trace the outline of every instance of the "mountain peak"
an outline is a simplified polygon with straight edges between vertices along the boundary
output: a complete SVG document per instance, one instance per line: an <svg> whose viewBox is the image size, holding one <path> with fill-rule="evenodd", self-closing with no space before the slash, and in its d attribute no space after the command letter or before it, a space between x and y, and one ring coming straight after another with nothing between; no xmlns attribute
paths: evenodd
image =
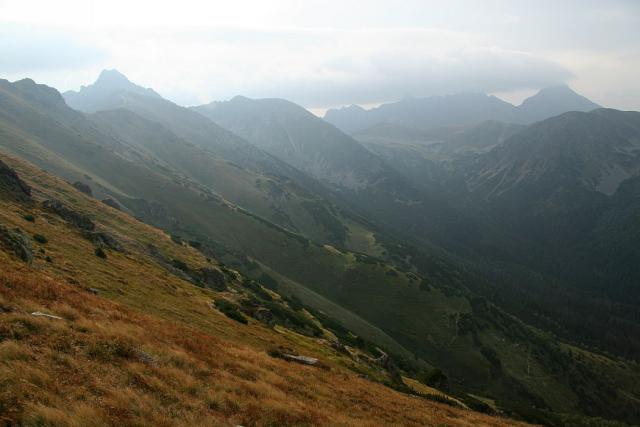
<svg viewBox="0 0 640 427"><path fill-rule="evenodd" d="M532 122L540 120L566 112L573 111L578 111L585 112L600 108L600 106L581 95L577 93L567 85L563 84L542 89L536 94L524 100L522 104L518 107L523 117Z"/></svg>
<svg viewBox="0 0 640 427"><path fill-rule="evenodd" d="M584 105L589 110L579 109L575 111L589 111L600 107L599 105L594 103L585 97L577 93L569 86L563 83L562 85L552 86L540 89L536 94L528 98L523 101L521 107L543 101L547 102L562 103L571 103Z"/></svg>
<svg viewBox="0 0 640 427"><path fill-rule="evenodd" d="M79 92L71 91L65 92L63 95L68 105L72 108L90 113L102 110L115 108L121 103L116 98L125 92L160 99L160 95L152 89L139 86L132 82L123 74L115 69L105 69L99 75L97 79L93 84L86 86L82 86Z"/></svg>
<svg viewBox="0 0 640 427"><path fill-rule="evenodd" d="M29 78L23 79L12 83L6 82L6 84L14 86L12 87L18 90L31 99L41 104L53 106L54 105L59 105L64 102L60 93L54 88L41 84L36 83L35 81Z"/></svg>
<svg viewBox="0 0 640 427"><path fill-rule="evenodd" d="M115 69L104 69L100 74L98 78L94 84L97 85L105 85L103 84L112 85L118 84L123 85L133 85L124 74Z"/></svg>

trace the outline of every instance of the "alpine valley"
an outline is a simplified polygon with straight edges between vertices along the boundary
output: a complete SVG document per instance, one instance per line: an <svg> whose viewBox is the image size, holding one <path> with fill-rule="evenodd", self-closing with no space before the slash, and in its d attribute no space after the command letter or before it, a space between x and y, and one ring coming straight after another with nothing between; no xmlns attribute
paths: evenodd
<svg viewBox="0 0 640 427"><path fill-rule="evenodd" d="M182 107L133 82L116 70L104 70L93 84L65 93L28 79L0 83L0 420L6 425L90 425L353 426L396 425L506 426L535 424L555 427L640 425L640 113L602 108L566 86L548 87L516 106L490 95L474 93L407 99L369 109L354 106L331 110L322 118L285 99L251 99L241 96L200 106Z"/></svg>

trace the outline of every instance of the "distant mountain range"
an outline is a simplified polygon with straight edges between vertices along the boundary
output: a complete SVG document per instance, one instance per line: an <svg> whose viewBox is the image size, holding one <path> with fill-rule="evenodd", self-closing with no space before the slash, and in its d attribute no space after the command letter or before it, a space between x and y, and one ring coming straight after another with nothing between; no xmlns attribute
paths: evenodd
<svg viewBox="0 0 640 427"><path fill-rule="evenodd" d="M573 91L567 85L542 89L535 95L527 99L519 106L515 106L496 97L484 94L461 94L423 98L409 98L393 103L383 104L378 107L368 110L354 105L349 107L328 110L323 119L350 134L384 123L400 125L421 130L454 126L466 126L478 124L488 120L522 124L528 124L569 111L589 111L601 107Z"/></svg>
<svg viewBox="0 0 640 427"><path fill-rule="evenodd" d="M375 186L383 186L385 180L393 179L398 174L353 139L294 103L280 99L266 99L254 100L243 97L236 97L226 102L217 102L192 108L217 124L230 130L246 139L256 146L272 154L280 159L320 180L336 186L355 190Z"/></svg>

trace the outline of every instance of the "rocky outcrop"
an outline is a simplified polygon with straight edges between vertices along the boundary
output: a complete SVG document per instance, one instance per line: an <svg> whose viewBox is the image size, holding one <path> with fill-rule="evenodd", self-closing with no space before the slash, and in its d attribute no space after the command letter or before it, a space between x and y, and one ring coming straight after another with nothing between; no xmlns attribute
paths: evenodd
<svg viewBox="0 0 640 427"><path fill-rule="evenodd" d="M120 242L112 236L104 232L98 231L86 231L84 229L82 233L83 237L100 247L104 247L120 252L124 252L124 248Z"/></svg>
<svg viewBox="0 0 640 427"><path fill-rule="evenodd" d="M76 211L66 206L61 202L57 200L47 200L43 203L43 207L47 210L54 213L71 225L79 229L83 237L99 247L111 249L116 251L123 252L124 248L120 242L112 236L105 232L96 230L96 225L88 215Z"/></svg>
<svg viewBox="0 0 640 427"><path fill-rule="evenodd" d="M72 184L72 186L81 192L89 196L93 196L92 190L90 186L88 184L78 181L77 181Z"/></svg>
<svg viewBox="0 0 640 427"><path fill-rule="evenodd" d="M202 282L207 286L219 291L227 290L226 279L224 273L217 269L205 267L200 270Z"/></svg>
<svg viewBox="0 0 640 427"><path fill-rule="evenodd" d="M272 312L268 309L266 308L260 307L253 313L253 317L259 321L265 324L270 326L274 324L275 323L275 319Z"/></svg>
<svg viewBox="0 0 640 427"><path fill-rule="evenodd" d="M88 215L70 209L58 200L53 199L51 200L47 200L43 202L43 207L47 210L54 213L67 222L82 230L91 232L95 230L95 224Z"/></svg>
<svg viewBox="0 0 640 427"><path fill-rule="evenodd" d="M23 182L15 171L3 162L0 159L0 197L18 200L28 200L31 196L31 189L27 184Z"/></svg>
<svg viewBox="0 0 640 427"><path fill-rule="evenodd" d="M0 226L0 246L4 247L8 251L12 253L27 263L31 263L33 259L33 251L31 245L31 241L27 235L23 231L18 228L11 230L1 225Z"/></svg>

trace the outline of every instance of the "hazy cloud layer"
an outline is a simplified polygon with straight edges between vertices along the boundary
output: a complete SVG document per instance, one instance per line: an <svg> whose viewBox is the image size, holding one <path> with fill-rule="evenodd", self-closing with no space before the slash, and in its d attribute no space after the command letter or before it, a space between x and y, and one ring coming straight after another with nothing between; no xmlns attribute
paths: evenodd
<svg viewBox="0 0 640 427"><path fill-rule="evenodd" d="M3 74L26 73L44 71L54 71L63 69L70 70L84 67L103 62L109 57L107 52L95 46L83 43L68 33L44 28L36 28L14 24L1 24L0 29L0 70Z"/></svg>
<svg viewBox="0 0 640 427"><path fill-rule="evenodd" d="M85 1L39 2L0 0L0 76L13 79L29 76L64 90L75 89L94 80L101 68L118 68L134 81L156 89L165 96L182 104L196 104L241 94L253 97L283 97L313 108L355 103L378 103L413 96L461 92L515 93L565 82L601 104L621 108L640 108L640 88L635 77L640 71L640 1L612 1L517 2L496 0L445 2L375 0L367 2L326 0L301 2L290 0L268 2L241 0L232 3L185 0L178 5L146 1L134 2L101 2Z"/></svg>

